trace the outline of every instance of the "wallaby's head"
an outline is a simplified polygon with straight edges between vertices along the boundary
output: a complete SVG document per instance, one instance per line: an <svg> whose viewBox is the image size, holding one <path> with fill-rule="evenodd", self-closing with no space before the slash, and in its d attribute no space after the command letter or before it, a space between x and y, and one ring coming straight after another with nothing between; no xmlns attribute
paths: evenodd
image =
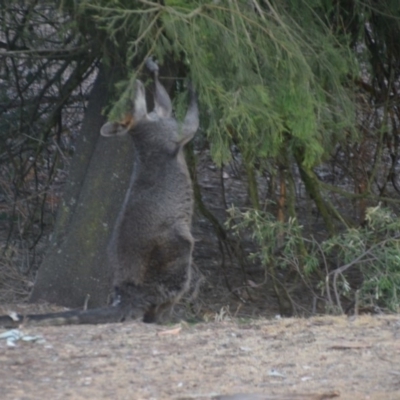
<svg viewBox="0 0 400 400"><path fill-rule="evenodd" d="M178 123L172 116L172 106L170 98L165 89L158 80L158 66L151 60L147 60L147 66L154 74L155 85L154 100L154 110L148 114L147 109L144 84L137 79L133 103L133 109L121 122L107 122L101 129L101 135L107 137L114 136L131 135L139 152L161 152L165 154L174 154L187 143L192 139L198 128L199 122L197 100L193 89L189 86L190 94L190 104L186 115L182 123Z"/></svg>

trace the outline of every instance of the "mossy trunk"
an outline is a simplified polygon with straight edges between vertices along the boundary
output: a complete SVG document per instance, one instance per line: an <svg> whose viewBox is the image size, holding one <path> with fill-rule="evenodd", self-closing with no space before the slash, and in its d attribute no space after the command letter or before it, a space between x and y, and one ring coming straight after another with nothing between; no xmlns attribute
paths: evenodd
<svg viewBox="0 0 400 400"><path fill-rule="evenodd" d="M321 193L318 179L313 170L303 165L302 159L299 153L295 151L294 156L299 169L301 178L304 184L306 190L308 194L314 202L323 219L328 232L331 236L335 233L335 229L330 213L334 210L330 210L323 198Z"/></svg>
<svg viewBox="0 0 400 400"><path fill-rule="evenodd" d="M261 209L260 208L258 191L258 187L256 175L256 171L253 163L248 160L244 160L244 164L246 172L248 183L247 182L248 188L248 193L251 203L252 207L257 210Z"/></svg>
<svg viewBox="0 0 400 400"><path fill-rule="evenodd" d="M110 293L112 272L108 263L107 246L116 218L121 207L132 171L134 155L133 146L129 137L108 141L100 136L100 129L104 121L102 110L106 105L110 97L109 89L118 77L108 71L108 73L100 72L92 91L77 145L77 150L72 162L69 176L62 202L58 211L56 224L47 253L39 270L30 300L34 302L42 300L70 307L82 307L87 300L89 308L106 305Z"/></svg>

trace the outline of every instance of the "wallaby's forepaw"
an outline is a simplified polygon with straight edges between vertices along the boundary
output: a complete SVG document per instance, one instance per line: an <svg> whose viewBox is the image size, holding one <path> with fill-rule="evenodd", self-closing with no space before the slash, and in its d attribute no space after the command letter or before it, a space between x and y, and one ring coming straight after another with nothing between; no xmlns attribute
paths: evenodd
<svg viewBox="0 0 400 400"><path fill-rule="evenodd" d="M159 68L157 63L154 61L152 57L148 57L145 63L147 68L148 68L150 72L154 73L158 73L159 72Z"/></svg>

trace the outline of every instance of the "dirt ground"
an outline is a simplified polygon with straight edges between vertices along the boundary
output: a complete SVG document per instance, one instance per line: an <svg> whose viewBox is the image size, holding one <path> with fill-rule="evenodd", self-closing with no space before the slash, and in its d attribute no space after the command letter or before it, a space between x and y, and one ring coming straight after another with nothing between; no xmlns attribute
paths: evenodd
<svg viewBox="0 0 400 400"><path fill-rule="evenodd" d="M0 399L7 399L172 399L233 399L237 400L286 399L400 399L400 316L316 317L305 319L263 319L253 320L225 319L220 314L215 321L189 325L185 323L168 326L160 326L135 322L94 326L21 327L24 335L41 336L41 341L17 341L14 346L8 346L6 340L0 340Z"/></svg>

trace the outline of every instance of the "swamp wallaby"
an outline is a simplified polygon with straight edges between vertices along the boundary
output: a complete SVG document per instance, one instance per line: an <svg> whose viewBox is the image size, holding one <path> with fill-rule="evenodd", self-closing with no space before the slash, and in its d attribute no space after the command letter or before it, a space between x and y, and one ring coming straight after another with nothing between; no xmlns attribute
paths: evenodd
<svg viewBox="0 0 400 400"><path fill-rule="evenodd" d="M162 314L167 310L188 290L192 276L192 254L194 241L191 232L191 224L193 208L193 195L190 177L183 153L183 146L192 139L198 128L199 122L196 95L190 86L190 106L182 125L172 117L172 105L168 94L158 79L158 66L150 59L145 63L154 75L155 90L154 97L154 110L148 114L147 110L144 85L138 80L136 86L133 111L123 123L107 122L101 129L101 135L108 137L122 135L131 135L136 150L135 164L128 191L114 229L109 246L109 255L111 267L114 273L114 300L112 306L89 310L25 316L24 321L46 325L114 322L142 318L146 322L158 322ZM18 315L15 322L9 316L2 316L0 320L1 326L14 326L20 323Z"/></svg>

